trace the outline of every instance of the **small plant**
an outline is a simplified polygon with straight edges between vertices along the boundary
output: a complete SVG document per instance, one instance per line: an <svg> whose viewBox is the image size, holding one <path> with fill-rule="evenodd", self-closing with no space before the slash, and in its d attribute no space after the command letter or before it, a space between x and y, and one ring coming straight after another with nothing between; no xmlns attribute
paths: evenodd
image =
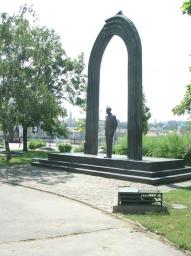
<svg viewBox="0 0 191 256"><path fill-rule="evenodd" d="M84 144L80 144L80 145L74 148L73 152L84 152Z"/></svg>
<svg viewBox="0 0 191 256"><path fill-rule="evenodd" d="M154 148L155 148L157 143L156 139L157 139L156 137L144 136L143 137L143 145L142 152L143 156L150 157L154 156L153 155Z"/></svg>
<svg viewBox="0 0 191 256"><path fill-rule="evenodd" d="M29 145L29 149L33 150L44 146L47 144L43 141L41 140L32 140L30 141L28 147Z"/></svg>
<svg viewBox="0 0 191 256"><path fill-rule="evenodd" d="M4 143L2 138L0 136L0 148L3 148L4 147Z"/></svg>
<svg viewBox="0 0 191 256"><path fill-rule="evenodd" d="M185 160L187 165L191 166L191 147L187 148L187 149L183 155L183 159Z"/></svg>
<svg viewBox="0 0 191 256"><path fill-rule="evenodd" d="M119 143L113 146L113 154L126 155L127 155L128 148L127 147L127 138L125 137L121 139Z"/></svg>
<svg viewBox="0 0 191 256"><path fill-rule="evenodd" d="M143 152L143 156L152 157L172 158L181 159L185 159L187 164L191 165L191 136L187 134L181 135L179 135L174 133L172 134L164 135L153 137L155 136L143 136L143 145L142 150ZM128 150L127 145L127 138L123 136L117 144L113 146L113 153L115 154L119 154L126 155Z"/></svg>
<svg viewBox="0 0 191 256"><path fill-rule="evenodd" d="M59 151L62 152L71 152L72 148L72 145L70 144L59 144L58 147Z"/></svg>

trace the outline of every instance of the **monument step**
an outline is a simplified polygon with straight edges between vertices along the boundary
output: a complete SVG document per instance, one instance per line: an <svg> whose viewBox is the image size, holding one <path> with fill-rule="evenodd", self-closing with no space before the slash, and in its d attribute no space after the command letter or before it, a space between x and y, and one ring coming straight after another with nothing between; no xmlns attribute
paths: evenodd
<svg viewBox="0 0 191 256"><path fill-rule="evenodd" d="M67 162L73 162L81 164L87 164L99 166L105 166L118 168L122 169L126 169L130 170L131 169L135 170L148 171L158 171L184 168L185 164L184 160L180 159L171 159L149 158L145 158L144 157L142 161L136 160L131 160L124 157L126 156L119 156L113 155L112 159L106 158L105 159L103 155L86 155L88 154L66 153L61 154L56 153L52 153L48 155L48 160L62 161Z"/></svg>
<svg viewBox="0 0 191 256"><path fill-rule="evenodd" d="M48 160L43 159L39 159L39 163L51 164L52 165L69 167L74 168L79 168L93 170L99 171L116 173L121 174L130 174L130 176L133 172L133 175L137 176L141 176L150 177L152 173L147 171L135 170L129 170L115 167L105 166L94 165L71 162L60 161Z"/></svg>
<svg viewBox="0 0 191 256"><path fill-rule="evenodd" d="M110 172L100 171L82 168L72 167L61 165L56 165L47 163L33 162L31 164L34 166L42 167L70 172L79 173L96 176L101 176L103 177L117 179L143 183L154 185L169 183L177 182L185 180L191 179L191 171L187 173L173 175L160 177L152 177L138 176L126 174Z"/></svg>
<svg viewBox="0 0 191 256"><path fill-rule="evenodd" d="M36 162L35 162L30 163L34 166L47 168L52 169L60 170L68 172L79 173L88 175L99 176L103 177L116 179L133 181L135 182L139 182L143 183L152 184L152 178L142 177L144 176L137 176L121 174L117 173L100 171L93 170L81 168L67 167L69 166L54 165Z"/></svg>
<svg viewBox="0 0 191 256"><path fill-rule="evenodd" d="M107 166L102 166L86 164L77 163L73 162L69 162L57 161L51 160L39 159L39 162L42 163L54 165L71 167L78 168L89 169L99 171L109 172L121 174L137 176L152 177L159 177L173 175L184 173L188 173L191 172L191 167L186 167L178 169L165 170L161 171L153 171L155 172L138 170L125 169Z"/></svg>
<svg viewBox="0 0 191 256"><path fill-rule="evenodd" d="M160 177L156 179L154 184L153 185L161 184L165 184L179 182L189 180L191 179L191 172L187 172L189 173L185 173L174 175L172 175Z"/></svg>

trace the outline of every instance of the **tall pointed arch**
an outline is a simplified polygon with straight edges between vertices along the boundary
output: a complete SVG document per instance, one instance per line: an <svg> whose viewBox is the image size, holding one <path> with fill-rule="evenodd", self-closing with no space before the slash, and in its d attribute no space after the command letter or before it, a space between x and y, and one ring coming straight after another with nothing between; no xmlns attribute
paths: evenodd
<svg viewBox="0 0 191 256"><path fill-rule="evenodd" d="M140 38L137 30L133 22L123 15L121 11L118 14L111 18L107 19L94 44L90 55L88 67L88 78L87 101L86 126L85 149L85 153L96 155L98 150L98 134L99 112L99 95L100 73L100 68L103 55L106 48L109 42L114 35L119 36L125 43L128 53L128 125L128 151L127 156L131 159L142 160L142 50Z"/></svg>

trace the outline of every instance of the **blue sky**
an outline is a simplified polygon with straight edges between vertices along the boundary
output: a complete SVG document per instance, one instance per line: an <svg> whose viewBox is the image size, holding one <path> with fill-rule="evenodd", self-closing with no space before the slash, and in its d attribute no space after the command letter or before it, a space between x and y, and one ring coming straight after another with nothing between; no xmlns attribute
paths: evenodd
<svg viewBox="0 0 191 256"><path fill-rule="evenodd" d="M96 38L103 26L106 19L113 16L120 10L129 18L133 21L141 37L143 54L143 87L147 102L152 114L152 120L162 121L175 119L181 119L173 115L171 111L174 106L179 103L185 92L185 84L190 82L191 78L188 68L191 64L191 35L190 31L191 23L191 18L181 14L180 7L183 1L181 0L144 0L94 0L90 1L86 0L51 0L47 1L43 0L2 0L0 3L0 10L10 12L17 11L20 5L23 3L33 4L35 9L39 16L40 23L54 29L60 34L64 48L69 56L74 57L84 51L86 64L87 65L91 49ZM113 108L113 113L121 120L127 120L127 59L128 55L124 44L120 38L114 37L111 41L106 49L103 59L101 69L100 94L100 117L104 119L105 113L105 106L109 105ZM73 112L75 116L79 116L79 112L77 108ZM180 117L185 120L187 117Z"/></svg>

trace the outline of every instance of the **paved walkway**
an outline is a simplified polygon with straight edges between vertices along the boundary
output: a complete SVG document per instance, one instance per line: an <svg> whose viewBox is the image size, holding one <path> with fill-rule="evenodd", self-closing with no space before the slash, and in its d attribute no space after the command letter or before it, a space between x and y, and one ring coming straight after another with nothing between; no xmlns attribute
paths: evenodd
<svg viewBox="0 0 191 256"><path fill-rule="evenodd" d="M89 255L102 255L106 256L115 255L124 255L133 256L140 255L145 256L154 255L183 256L185 254L166 243L160 241L160 236L144 231L134 224L122 221L111 216L112 208L117 192L118 186L126 186L147 189L157 188L149 185L85 175L58 171L47 169L34 167L29 165L5 168L0 168L0 230L3 231L0 235L0 256L18 256L22 255L33 256L58 256L56 255L73 256L79 253L84 256ZM191 181L189 181L166 186L157 187L160 191L165 191L191 185ZM94 209L85 204L93 206L108 213ZM64 197L57 197L56 194L63 195ZM55 194L46 193L44 191L51 192ZM86 203L81 205L78 201ZM65 197L76 200L70 200Z"/></svg>
<svg viewBox="0 0 191 256"><path fill-rule="evenodd" d="M29 165L18 167L14 167L1 169L0 174L0 181L6 182L7 181L34 188L42 190L48 191L62 195L69 198L75 199L100 209L111 213L114 204L117 196L118 186L126 186L134 188L149 189L158 189L162 192L181 187L191 185L191 181L184 182L170 185L158 186L159 187L134 182L111 179L74 173L62 172L54 170L34 167Z"/></svg>
<svg viewBox="0 0 191 256"><path fill-rule="evenodd" d="M154 256L159 256L163 255L174 256L184 256L184 253L176 249L167 243L160 241L157 236L139 229L134 225L116 218L110 215L77 202L61 197L56 196L52 194L26 188L9 184L0 184L0 203L1 207L0 214L0 256L19 256L23 255L32 256L74 256L78 255L87 256L117 256Z"/></svg>

